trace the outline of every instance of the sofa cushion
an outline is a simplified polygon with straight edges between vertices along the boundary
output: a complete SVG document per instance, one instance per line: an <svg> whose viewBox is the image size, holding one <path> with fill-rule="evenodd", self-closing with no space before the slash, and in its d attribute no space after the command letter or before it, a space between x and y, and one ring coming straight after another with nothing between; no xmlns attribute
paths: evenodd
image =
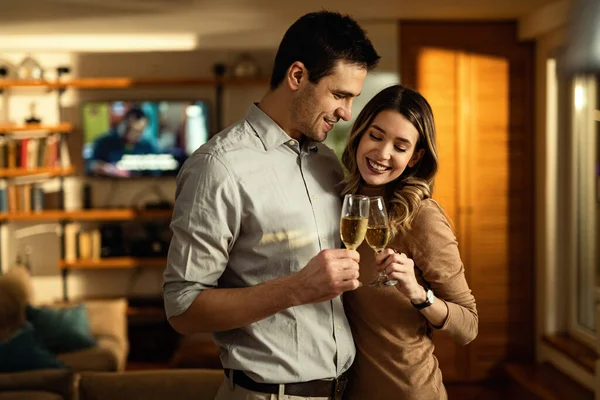
<svg viewBox="0 0 600 400"><path fill-rule="evenodd" d="M62 302L54 303L51 307L58 309L70 308L76 305L85 305L91 333L97 340L97 347L101 348L102 360L91 360L86 357L93 353L93 348L71 353L60 354L59 358L65 361L68 366L80 371L84 370L105 371L106 366L110 363L110 371L123 370L125 366L129 348L127 329L127 315L128 301L123 298L115 298L111 299L93 299L81 300L75 303L66 303ZM94 364L93 368L89 370L90 362ZM104 365L99 368L100 364Z"/></svg>
<svg viewBox="0 0 600 400"><path fill-rule="evenodd" d="M34 371L0 374L0 394L11 393L18 393L22 394L33 393L41 393L58 395L60 399L72 399L74 395L74 376L72 372L67 369L55 369L51 370L38 370ZM30 397L20 397L26 399Z"/></svg>
<svg viewBox="0 0 600 400"><path fill-rule="evenodd" d="M0 393L0 400L63 400L64 398L57 394L48 392L38 391L16 391L14 392L6 392Z"/></svg>
<svg viewBox="0 0 600 400"><path fill-rule="evenodd" d="M90 371L107 372L119 370L119 352L112 350L106 345L115 344L110 338L100 338L97 346L90 348L73 352L60 354L56 357L63 362L75 372L84 371Z"/></svg>
<svg viewBox="0 0 600 400"><path fill-rule="evenodd" d="M16 372L40 369L63 368L66 366L56 358L44 345L38 338L32 325L26 322L20 330L7 341L0 343L0 372Z"/></svg>
<svg viewBox="0 0 600 400"><path fill-rule="evenodd" d="M96 344L96 340L90 333L90 326L85 305L81 304L74 307L59 309L47 307L40 307L28 306L26 310L27 320L34 326L40 337L50 351L56 354L75 351L91 347Z"/></svg>
<svg viewBox="0 0 600 400"><path fill-rule="evenodd" d="M117 361L117 370L123 370L125 366L129 350L129 346L127 328L127 315L128 303L126 299L122 298L109 299L87 300L85 304L87 308L91 331L94 336L98 338L98 346L112 353Z"/></svg>

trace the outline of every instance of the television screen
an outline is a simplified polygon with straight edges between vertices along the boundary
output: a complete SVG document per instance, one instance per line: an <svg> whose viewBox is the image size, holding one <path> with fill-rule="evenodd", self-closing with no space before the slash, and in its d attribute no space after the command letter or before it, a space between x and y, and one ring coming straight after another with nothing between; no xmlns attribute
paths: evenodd
<svg viewBox="0 0 600 400"><path fill-rule="evenodd" d="M155 176L175 176L186 158L210 138L209 112L207 103L203 101L180 101L164 100L162 101L119 101L89 102L84 104L82 121L83 135L83 153L86 175L93 176L126 177Z"/></svg>

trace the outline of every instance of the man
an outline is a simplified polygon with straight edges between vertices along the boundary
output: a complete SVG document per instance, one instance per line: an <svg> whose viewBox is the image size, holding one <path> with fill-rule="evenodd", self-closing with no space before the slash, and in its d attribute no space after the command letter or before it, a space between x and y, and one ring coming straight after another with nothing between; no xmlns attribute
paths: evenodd
<svg viewBox="0 0 600 400"><path fill-rule="evenodd" d="M144 112L138 107L133 107L126 112L118 126L97 139L94 144L91 158L89 166L92 173L99 175L125 177L132 175L132 171L118 167L120 162L126 154L141 155L158 153L156 146L150 141L142 137L145 130L148 124L148 119Z"/></svg>
<svg viewBox="0 0 600 400"><path fill-rule="evenodd" d="M171 225L173 233L164 280L164 296L167 315L172 326L181 333L212 332L221 349L221 360L227 376L216 399L266 399L274 393L281 398L329 398L342 388L340 377L352 363L355 351L348 323L344 314L340 293L358 288L358 252L340 249L339 225L341 168L333 152L321 143L339 119L350 120L353 99L360 94L367 72L377 64L379 57L363 31L351 17L325 11L304 15L287 30L277 52L269 91L258 104L252 105L245 118L200 147L186 162L178 177L175 208Z"/></svg>

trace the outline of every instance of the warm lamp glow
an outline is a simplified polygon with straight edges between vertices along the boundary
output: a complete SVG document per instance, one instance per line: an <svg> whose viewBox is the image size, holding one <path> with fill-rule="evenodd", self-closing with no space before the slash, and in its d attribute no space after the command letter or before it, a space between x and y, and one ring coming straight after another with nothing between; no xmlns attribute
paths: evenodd
<svg viewBox="0 0 600 400"><path fill-rule="evenodd" d="M78 52L95 52L102 51L112 52L159 51L186 51L195 49L197 45L197 38L195 34L187 33L173 34L166 33L162 34L91 34L21 35L0 35L0 51L55 51Z"/></svg>

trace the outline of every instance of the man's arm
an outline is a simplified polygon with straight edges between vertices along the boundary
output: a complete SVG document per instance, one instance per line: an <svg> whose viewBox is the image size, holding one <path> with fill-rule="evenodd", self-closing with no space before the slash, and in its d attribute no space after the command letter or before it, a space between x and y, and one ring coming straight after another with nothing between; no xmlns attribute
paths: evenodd
<svg viewBox="0 0 600 400"><path fill-rule="evenodd" d="M173 234L169 250L167 267L164 273L163 291L167 315L172 326L181 333L208 332L227 330L247 325L295 305L328 300L358 286L358 252L342 249L324 250L310 260L306 267L297 273L248 288L214 288L228 263L230 250L238 235L241 223L241 202L235 181L223 164L212 155L197 154L190 158L182 170L179 177L171 227Z"/></svg>
<svg viewBox="0 0 600 400"><path fill-rule="evenodd" d="M183 334L190 334L201 332L223 331L238 328L266 318L280 311L293 306L329 300L348 290L355 290L358 286L358 265L359 257L357 251L342 249L322 251L310 261L306 267L297 273L248 288L230 289L208 289L201 292L186 311L179 315L171 317L169 321L175 330Z"/></svg>

